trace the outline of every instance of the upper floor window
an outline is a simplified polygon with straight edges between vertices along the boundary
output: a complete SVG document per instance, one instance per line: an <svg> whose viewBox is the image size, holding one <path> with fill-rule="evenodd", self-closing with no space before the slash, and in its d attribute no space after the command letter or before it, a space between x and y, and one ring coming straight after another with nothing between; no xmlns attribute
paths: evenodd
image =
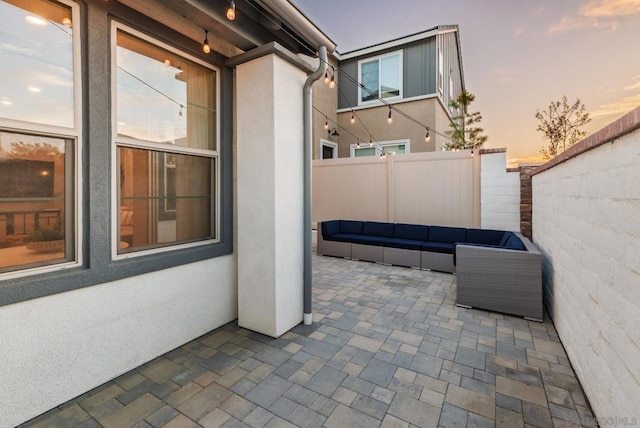
<svg viewBox="0 0 640 428"><path fill-rule="evenodd" d="M79 39L77 31L77 7L72 3L44 0L0 0L0 113L0 272L18 271L75 261L79 242L76 235L77 223L77 203L79 143L81 133L79 116L80 106Z"/></svg>
<svg viewBox="0 0 640 428"><path fill-rule="evenodd" d="M200 61L133 30L114 24L116 28L115 76L116 160L114 175L117 181L116 194L118 210L113 217L117 221L116 252L120 254L200 241L217 240L219 155L218 150L218 70Z"/></svg>
<svg viewBox="0 0 640 428"><path fill-rule="evenodd" d="M398 51L393 53L383 55L373 58L369 58L359 61L358 65L359 69L359 82L361 86L359 88L359 104L365 104L377 101L378 98L387 99L398 98L402 97L402 88L403 84L402 80L402 52Z"/></svg>

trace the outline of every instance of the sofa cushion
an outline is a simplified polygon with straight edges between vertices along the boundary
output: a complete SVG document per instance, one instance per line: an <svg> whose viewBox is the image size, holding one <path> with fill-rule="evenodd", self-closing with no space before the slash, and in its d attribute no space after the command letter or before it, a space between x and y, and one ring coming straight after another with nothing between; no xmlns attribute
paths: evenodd
<svg viewBox="0 0 640 428"><path fill-rule="evenodd" d="M354 235L352 242L357 244L372 245L379 246L383 246L389 238L381 236L361 235Z"/></svg>
<svg viewBox="0 0 640 428"><path fill-rule="evenodd" d="M422 251L427 251L440 253L453 254L455 243L442 242L426 241L422 246Z"/></svg>
<svg viewBox="0 0 640 428"><path fill-rule="evenodd" d="M375 236L384 237L392 237L393 235L395 224L391 223L375 222L365 222L363 228L363 235Z"/></svg>
<svg viewBox="0 0 640 428"><path fill-rule="evenodd" d="M512 236L515 236L513 232L507 231L507 233L506 231L498 244L500 246L504 246L509 238Z"/></svg>
<svg viewBox="0 0 640 428"><path fill-rule="evenodd" d="M395 226L393 237L396 238L408 240L427 241L428 239L429 226L397 223Z"/></svg>
<svg viewBox="0 0 640 428"><path fill-rule="evenodd" d="M508 238L504 246L504 248L517 250L526 250L526 248L520 238L513 234L512 236Z"/></svg>
<svg viewBox="0 0 640 428"><path fill-rule="evenodd" d="M466 242L467 229L463 228L449 227L433 226L429 226L429 236L428 241L437 242L450 243L452 244L456 242Z"/></svg>
<svg viewBox="0 0 640 428"><path fill-rule="evenodd" d="M360 221L344 220L339 220L340 230L341 233L356 234L362 234L363 226L364 222Z"/></svg>
<svg viewBox="0 0 640 428"><path fill-rule="evenodd" d="M467 229L467 239L463 242L478 244L495 245L499 245L499 244L505 233L504 231L493 230L477 229Z"/></svg>
<svg viewBox="0 0 640 428"><path fill-rule="evenodd" d="M335 234L340 233L340 229L339 222L338 220L332 220L330 221L325 221L321 223L321 228L323 237L325 238Z"/></svg>
<svg viewBox="0 0 640 428"><path fill-rule="evenodd" d="M329 235L326 239L331 241L346 242L353 242L354 238L362 236L358 234L336 233L338 234Z"/></svg>
<svg viewBox="0 0 640 428"><path fill-rule="evenodd" d="M409 239L395 238L396 237L387 239L384 245L387 247L398 248L402 249L415 250L421 250L424 243L424 241L420 240Z"/></svg>

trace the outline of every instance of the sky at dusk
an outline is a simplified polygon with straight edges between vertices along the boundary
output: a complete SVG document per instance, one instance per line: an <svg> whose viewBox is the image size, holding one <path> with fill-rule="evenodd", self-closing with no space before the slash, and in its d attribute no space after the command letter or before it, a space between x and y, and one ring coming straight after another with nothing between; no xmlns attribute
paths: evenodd
<svg viewBox="0 0 640 428"><path fill-rule="evenodd" d="M583 128L591 134L640 104L640 0L549 0L527 1L499 0L408 0L392 2L377 0L290 0L298 7L330 37L337 43L339 52L346 52L425 30L437 25L458 24L460 31L466 89L477 96L470 111L480 111L484 117L481 123L488 136L487 148L507 147L507 157L513 162L538 156L544 142L536 129L538 122L533 114L566 95L571 103L578 98L584 103L593 120Z"/></svg>

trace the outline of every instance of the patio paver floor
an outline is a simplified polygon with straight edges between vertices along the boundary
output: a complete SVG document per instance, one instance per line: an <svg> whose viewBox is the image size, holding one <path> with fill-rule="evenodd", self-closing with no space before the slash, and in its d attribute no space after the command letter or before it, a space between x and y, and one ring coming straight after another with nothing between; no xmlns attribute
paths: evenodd
<svg viewBox="0 0 640 428"><path fill-rule="evenodd" d="M233 321L91 391L25 424L30 427L321 427L445 427L468 426L538 427L595 426L593 416L550 319L541 324L501 314L455 307L455 279L454 275L314 255L314 325L299 325L276 340L241 328Z"/></svg>

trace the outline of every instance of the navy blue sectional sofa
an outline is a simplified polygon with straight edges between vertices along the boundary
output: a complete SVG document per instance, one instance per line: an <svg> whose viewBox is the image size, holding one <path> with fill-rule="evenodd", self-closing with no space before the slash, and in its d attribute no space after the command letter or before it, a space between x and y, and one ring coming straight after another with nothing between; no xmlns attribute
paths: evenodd
<svg viewBox="0 0 640 428"><path fill-rule="evenodd" d="M408 224L345 220L332 220L318 223L318 254L343 257L358 260L362 260L395 265L434 270L452 273L456 271L456 246L460 244L479 246L496 247L514 250L525 251L527 246L522 242L523 237L509 231L490 230Z"/></svg>
<svg viewBox="0 0 640 428"><path fill-rule="evenodd" d="M537 248L524 235L507 231L421 225L343 220L332 220L318 223L317 254L446 272L456 273L456 305L464 307L474 307L512 314L539 321L543 319L542 292L542 257Z"/></svg>

